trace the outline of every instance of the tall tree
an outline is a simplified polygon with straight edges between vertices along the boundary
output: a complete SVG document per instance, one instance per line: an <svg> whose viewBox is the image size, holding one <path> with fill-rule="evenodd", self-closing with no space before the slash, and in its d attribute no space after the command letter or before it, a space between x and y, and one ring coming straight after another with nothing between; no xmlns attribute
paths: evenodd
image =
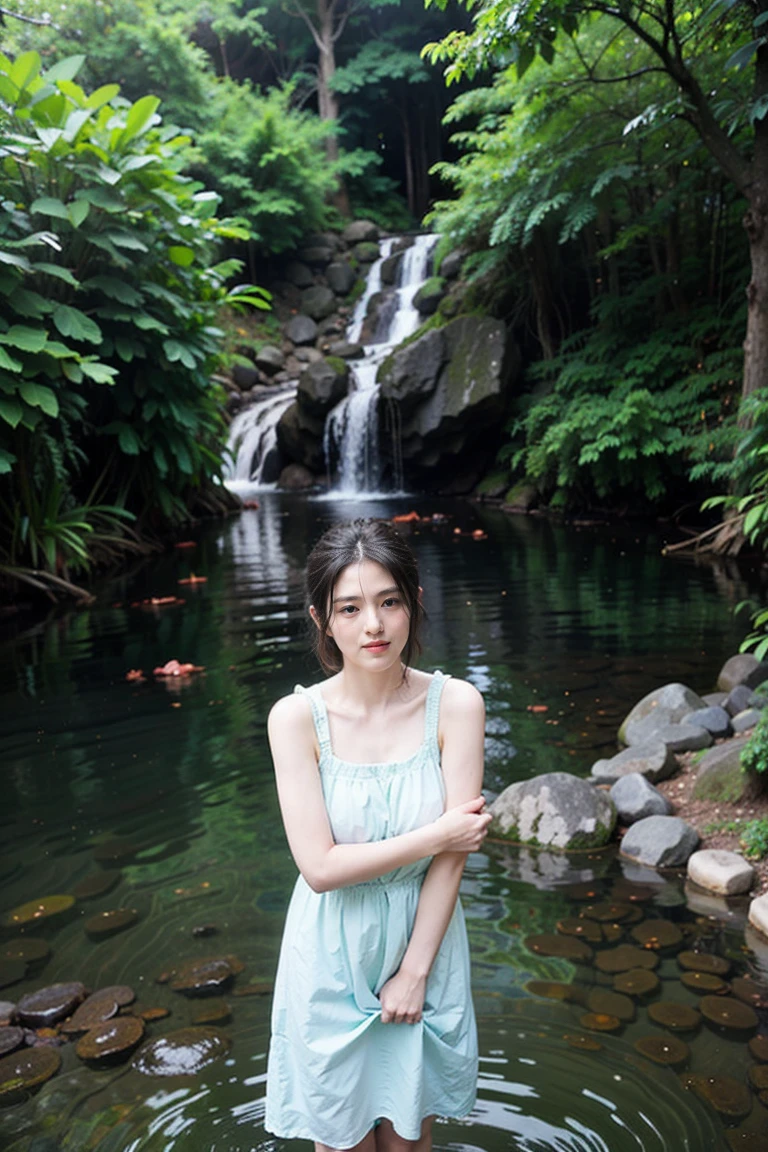
<svg viewBox="0 0 768 1152"><path fill-rule="evenodd" d="M604 75L600 57L590 55L590 27L595 16L606 17L647 46L653 57L652 69L662 74L667 82L666 100L646 110L646 117L684 120L693 127L719 166L747 202L744 220L751 260L742 393L743 400L768 380L768 0L718 0L708 5L668 0L525 0L511 8L507 0L482 0L476 5L463 1L473 14L473 28L467 33L458 31L429 48L431 59L448 61L447 80L474 73L480 63L498 60L505 52L515 61L521 76L537 55L550 63L558 50L558 34L570 35L577 44L594 83L614 83L622 77ZM712 87L702 81L713 60L722 60L720 83ZM739 72L752 68L752 91L746 100L742 97ZM749 130L740 134L735 130L747 126Z"/></svg>

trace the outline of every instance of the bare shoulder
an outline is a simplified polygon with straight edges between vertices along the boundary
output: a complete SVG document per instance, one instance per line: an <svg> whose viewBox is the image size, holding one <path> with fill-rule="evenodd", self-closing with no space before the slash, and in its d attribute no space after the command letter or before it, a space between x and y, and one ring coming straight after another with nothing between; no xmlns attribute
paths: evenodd
<svg viewBox="0 0 768 1152"><path fill-rule="evenodd" d="M460 679L450 678L444 683L441 707L441 718L457 718L461 721L476 718L485 718L485 705L481 693L470 682Z"/></svg>
<svg viewBox="0 0 768 1152"><path fill-rule="evenodd" d="M268 724L271 728L277 725L289 724L293 725L311 722L311 706L305 694L297 692L283 697L277 700L270 710L268 718Z"/></svg>

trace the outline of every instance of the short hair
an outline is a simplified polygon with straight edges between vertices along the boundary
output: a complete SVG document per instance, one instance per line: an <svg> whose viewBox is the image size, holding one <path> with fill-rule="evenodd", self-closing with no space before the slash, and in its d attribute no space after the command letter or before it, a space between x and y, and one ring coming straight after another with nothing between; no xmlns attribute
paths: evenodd
<svg viewBox="0 0 768 1152"><path fill-rule="evenodd" d="M409 619L409 631L402 658L406 668L411 666L413 658L421 651L420 632L424 611L420 601L418 569L416 558L407 543L387 521L372 519L358 519L335 525L323 534L309 554L306 570L307 605L315 608L318 626L312 629L313 648L324 671L329 675L341 670L343 663L341 652L327 630L331 619L333 592L340 575L348 566L368 560L378 563L390 573L403 599Z"/></svg>

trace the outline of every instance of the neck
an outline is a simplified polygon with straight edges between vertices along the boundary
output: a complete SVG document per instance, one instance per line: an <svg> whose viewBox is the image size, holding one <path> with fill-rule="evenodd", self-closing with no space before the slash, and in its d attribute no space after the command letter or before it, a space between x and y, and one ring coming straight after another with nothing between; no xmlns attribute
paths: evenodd
<svg viewBox="0 0 768 1152"><path fill-rule="evenodd" d="M338 684L344 697L367 710L383 703L404 686L404 667L398 664L380 673L362 671L358 669L351 669L345 666L339 674Z"/></svg>

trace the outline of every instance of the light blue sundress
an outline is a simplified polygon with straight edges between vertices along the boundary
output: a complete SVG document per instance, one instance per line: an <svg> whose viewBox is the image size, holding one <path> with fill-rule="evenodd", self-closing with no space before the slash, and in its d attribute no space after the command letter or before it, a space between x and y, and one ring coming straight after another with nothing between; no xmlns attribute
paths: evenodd
<svg viewBox="0 0 768 1152"><path fill-rule="evenodd" d="M265 1128L280 1137L312 1139L342 1150L358 1143L380 1118L389 1118L402 1139L418 1140L423 1119L429 1115L464 1117L474 1106L477 1076L477 1035L470 989L469 950L461 905L458 901L428 978L422 1022L415 1024L382 1024L378 991L398 969L412 932L421 886L431 859L424 859L374 880L318 894L299 876L288 908L275 985L267 1081ZM319 765L325 801L335 843L355 843L386 839L432 822L444 811L445 793L438 742L439 699L447 676L435 671L427 692L424 742L413 756L402 762L359 764L339 760L331 748L327 710L318 684L304 691L311 705L320 750Z"/></svg>

